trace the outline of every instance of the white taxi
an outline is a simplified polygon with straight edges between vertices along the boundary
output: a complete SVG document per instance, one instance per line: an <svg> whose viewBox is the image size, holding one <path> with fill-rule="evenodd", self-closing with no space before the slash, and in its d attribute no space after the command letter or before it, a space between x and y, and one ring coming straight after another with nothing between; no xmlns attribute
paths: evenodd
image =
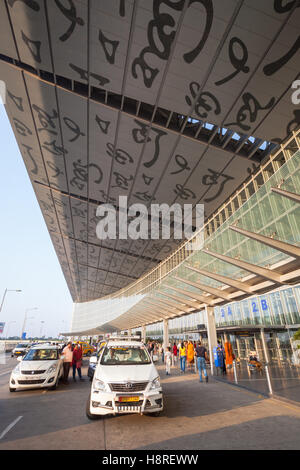
<svg viewBox="0 0 300 470"><path fill-rule="evenodd" d="M19 363L12 371L9 383L9 388L10 392L14 392L17 390L22 390L34 388L41 388L56 389L59 381L63 373L63 362L60 356L60 351L57 346L45 345L40 344L31 348L23 358L21 357L18 358Z"/></svg>
<svg viewBox="0 0 300 470"><path fill-rule="evenodd" d="M116 338L110 339L101 352L99 359L96 356L92 358L97 364L94 375L91 388L91 392L87 402L86 410L86 414L89 419L96 419L104 415L111 414L133 413L158 415L163 409L163 395L158 372L153 362L158 359L155 357L151 358L145 345L136 338L127 337L123 338Z"/></svg>

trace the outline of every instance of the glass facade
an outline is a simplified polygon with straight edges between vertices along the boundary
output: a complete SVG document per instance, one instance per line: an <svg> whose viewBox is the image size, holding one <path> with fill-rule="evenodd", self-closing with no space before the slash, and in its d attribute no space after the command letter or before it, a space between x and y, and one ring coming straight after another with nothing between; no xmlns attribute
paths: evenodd
<svg viewBox="0 0 300 470"><path fill-rule="evenodd" d="M214 311L218 337L224 341L226 335L232 345L236 355L241 359L245 359L251 350L256 350L260 358L266 361L260 328L268 328L264 335L270 362L278 361L294 363L291 341L294 332L300 328L300 285L294 287L282 288L272 292L258 296L254 296L242 301L234 302L222 307L215 307ZM196 332L204 329L206 324L205 311L200 311L169 320L169 335L170 341L190 338L197 341L200 334L205 344L206 340L206 334ZM146 337L162 340L163 334L163 322L146 326ZM232 327L232 332L227 332L227 327ZM244 330L249 328L250 332ZM257 330L252 329L256 326Z"/></svg>
<svg viewBox="0 0 300 470"><path fill-rule="evenodd" d="M227 285L224 276L236 282L243 282L248 279L249 272L278 283L276 267L284 265L290 282L298 276L288 248L282 249L278 248L276 241L296 246L300 245L299 223L300 219L300 206L295 199L278 194L278 188L286 193L300 194L300 150L291 155L287 149L284 155L290 154L288 159L283 158L284 164L280 165L278 160L272 160L274 173L267 179L267 170L252 179L253 191L250 192L248 182L244 188L245 201L237 205L232 202L238 200L238 195L224 203L222 221L217 217L205 223L202 231L205 235L203 245L192 246L190 242L185 243L175 252L146 275L128 287L111 296L89 302L78 303L74 305L72 331L84 331L92 329L137 328L149 322L159 323L163 316L169 316L168 305L172 306L172 302L166 301L165 297L172 298L174 309L170 311L170 316L181 315L180 319L170 321L170 334L184 334L189 331L193 332L198 324L204 324L203 312L182 316L187 307L179 308L174 301L184 305L206 305L207 293L217 297L219 303L230 298L226 287L223 297L219 291ZM258 328L262 325L270 327L300 324L299 305L299 286L285 288L271 294L259 295L260 291L246 300L215 307L215 315L217 327L234 327L251 325ZM160 307L148 313L147 295ZM157 332L152 336L158 336L162 330L162 326L148 327L148 331ZM247 230L270 241L262 242L247 234ZM264 276L259 268L269 269ZM182 300L174 300L174 291ZM198 241L199 232L193 239ZM146 296L145 303L141 302Z"/></svg>

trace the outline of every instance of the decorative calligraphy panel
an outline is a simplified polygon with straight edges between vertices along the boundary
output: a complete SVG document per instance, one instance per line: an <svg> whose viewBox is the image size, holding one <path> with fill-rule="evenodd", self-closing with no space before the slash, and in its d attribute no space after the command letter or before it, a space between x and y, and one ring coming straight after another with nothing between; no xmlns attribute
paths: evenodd
<svg viewBox="0 0 300 470"><path fill-rule="evenodd" d="M42 0L25 1L21 0L7 0L8 9L11 20L19 54L21 61L36 68L53 72L52 67L50 50L47 32L47 25L44 4Z"/></svg>
<svg viewBox="0 0 300 470"><path fill-rule="evenodd" d="M13 58L18 59L17 53L12 33L7 13L6 7L4 2L0 2L0 35L1 53L5 55Z"/></svg>

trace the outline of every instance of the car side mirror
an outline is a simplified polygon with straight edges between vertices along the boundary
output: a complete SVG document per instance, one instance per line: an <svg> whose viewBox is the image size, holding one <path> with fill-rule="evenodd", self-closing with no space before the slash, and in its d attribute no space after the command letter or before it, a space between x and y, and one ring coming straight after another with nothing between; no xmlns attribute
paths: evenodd
<svg viewBox="0 0 300 470"><path fill-rule="evenodd" d="M21 362L23 359L23 357L22 356L18 356L17 361Z"/></svg>
<svg viewBox="0 0 300 470"><path fill-rule="evenodd" d="M91 357L89 362L91 363L89 364L97 364L98 360L97 356L93 356Z"/></svg>
<svg viewBox="0 0 300 470"><path fill-rule="evenodd" d="M152 362L157 362L159 358L158 357L157 355L153 355L152 360L154 361Z"/></svg>

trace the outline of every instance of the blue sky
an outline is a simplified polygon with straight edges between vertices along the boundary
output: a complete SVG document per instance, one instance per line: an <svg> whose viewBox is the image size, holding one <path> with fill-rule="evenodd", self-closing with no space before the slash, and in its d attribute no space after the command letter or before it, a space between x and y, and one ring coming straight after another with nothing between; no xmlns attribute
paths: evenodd
<svg viewBox="0 0 300 470"><path fill-rule="evenodd" d="M5 289L22 289L22 293L8 292L0 315L0 322L17 322L9 325L9 335L20 335L26 309L37 307L38 309L27 313L28 317L35 316L28 320L26 330L29 335L38 335L43 325L43 332L50 336L54 336L62 330L69 331L72 311L72 300L49 235L29 178L8 119L3 105L0 104L1 172L0 199L1 228L0 235L0 304ZM5 336L6 330L0 338Z"/></svg>

